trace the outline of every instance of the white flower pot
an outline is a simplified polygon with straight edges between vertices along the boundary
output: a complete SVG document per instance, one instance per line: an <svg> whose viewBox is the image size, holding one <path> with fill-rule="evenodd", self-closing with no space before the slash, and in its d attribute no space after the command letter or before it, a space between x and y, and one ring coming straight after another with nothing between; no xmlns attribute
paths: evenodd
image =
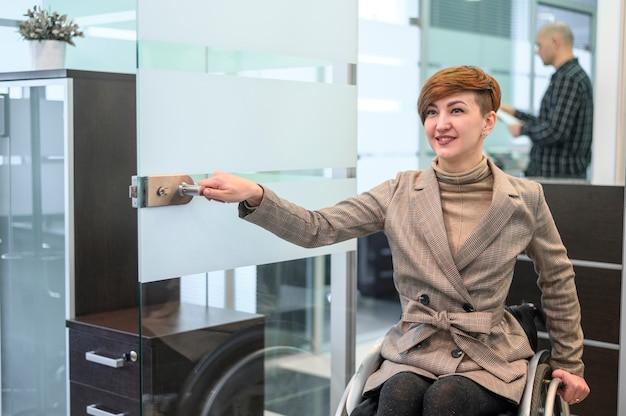
<svg viewBox="0 0 626 416"><path fill-rule="evenodd" d="M34 70L57 69L64 68L65 64L66 42L55 40L41 40L37 41L29 41L31 50L32 68Z"/></svg>

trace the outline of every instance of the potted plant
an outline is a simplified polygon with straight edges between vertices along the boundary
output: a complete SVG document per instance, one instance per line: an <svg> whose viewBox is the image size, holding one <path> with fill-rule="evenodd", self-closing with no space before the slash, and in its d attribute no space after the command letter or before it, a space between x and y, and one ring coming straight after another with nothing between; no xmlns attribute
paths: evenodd
<svg viewBox="0 0 626 416"><path fill-rule="evenodd" d="M18 33L26 40L30 41L31 53L33 61L33 69L52 69L64 67L66 45L69 44L75 47L74 38L84 36L78 25L71 20L68 20L67 15L43 9L42 7L36 5L24 15L27 18L18 25Z"/></svg>

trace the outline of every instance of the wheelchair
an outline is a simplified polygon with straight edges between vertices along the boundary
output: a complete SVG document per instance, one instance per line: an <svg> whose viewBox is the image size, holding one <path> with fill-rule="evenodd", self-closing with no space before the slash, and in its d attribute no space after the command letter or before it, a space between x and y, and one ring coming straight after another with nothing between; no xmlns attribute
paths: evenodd
<svg viewBox="0 0 626 416"><path fill-rule="evenodd" d="M532 348L536 352L529 360L527 381L516 416L570 416L569 404L562 399L556 392L562 380L551 377L552 370L549 364L550 354L548 350L537 350L537 332L533 317L542 317L537 307L529 303L524 303L520 305L507 306L507 310L513 314L520 322L528 337ZM367 378L382 364L382 358L380 354L383 338L376 342L363 359L358 369L348 382L334 416L348 416L362 400L363 389ZM515 416L514 414L508 413L499 416Z"/></svg>

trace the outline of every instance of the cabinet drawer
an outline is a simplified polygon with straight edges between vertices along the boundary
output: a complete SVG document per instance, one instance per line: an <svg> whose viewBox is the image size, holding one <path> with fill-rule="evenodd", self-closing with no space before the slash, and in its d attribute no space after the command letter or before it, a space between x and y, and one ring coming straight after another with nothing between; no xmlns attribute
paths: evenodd
<svg viewBox="0 0 626 416"><path fill-rule="evenodd" d="M91 387L72 381L70 385L71 416L80 416L92 414L99 415L117 415L122 414L125 416L140 416L140 409L141 403L137 400L133 400ZM93 410L88 413L88 407L95 406Z"/></svg>
<svg viewBox="0 0 626 416"><path fill-rule="evenodd" d="M101 336L97 336L77 330L69 330L69 337L70 350L69 354L70 368L70 380L98 389L105 390L114 394L139 401L141 396L140 391L140 363L139 358L135 361L121 359L132 351L138 353L138 343L134 344L126 343L114 339ZM116 360L121 361L118 368L113 366Z"/></svg>

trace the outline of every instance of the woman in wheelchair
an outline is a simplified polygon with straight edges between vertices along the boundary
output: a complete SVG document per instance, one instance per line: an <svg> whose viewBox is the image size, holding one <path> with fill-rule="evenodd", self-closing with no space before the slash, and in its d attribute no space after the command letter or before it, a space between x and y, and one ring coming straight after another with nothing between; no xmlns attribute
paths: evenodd
<svg viewBox="0 0 626 416"><path fill-rule="evenodd" d="M381 347L382 365L366 380L364 399L351 415L465 415L499 415L519 403L526 381L528 360L533 354L528 338L517 319L504 308L518 254L523 253L533 260L542 294L542 307L552 346L550 362L554 376L563 380L558 394L571 405L583 401L590 391L583 377L583 336L573 270L539 183L505 174L482 152L483 140L494 128L502 92L495 79L477 67L459 66L440 70L428 79L420 92L418 109L429 143L436 155L430 167L421 170L400 172L395 177L364 193L327 208L311 211L280 198L273 191L240 177L221 172L198 182L206 199L222 202L239 202L239 216L263 227L286 240L304 247L317 247L382 231L386 234L392 254L395 284L402 307L401 319L387 333Z"/></svg>

